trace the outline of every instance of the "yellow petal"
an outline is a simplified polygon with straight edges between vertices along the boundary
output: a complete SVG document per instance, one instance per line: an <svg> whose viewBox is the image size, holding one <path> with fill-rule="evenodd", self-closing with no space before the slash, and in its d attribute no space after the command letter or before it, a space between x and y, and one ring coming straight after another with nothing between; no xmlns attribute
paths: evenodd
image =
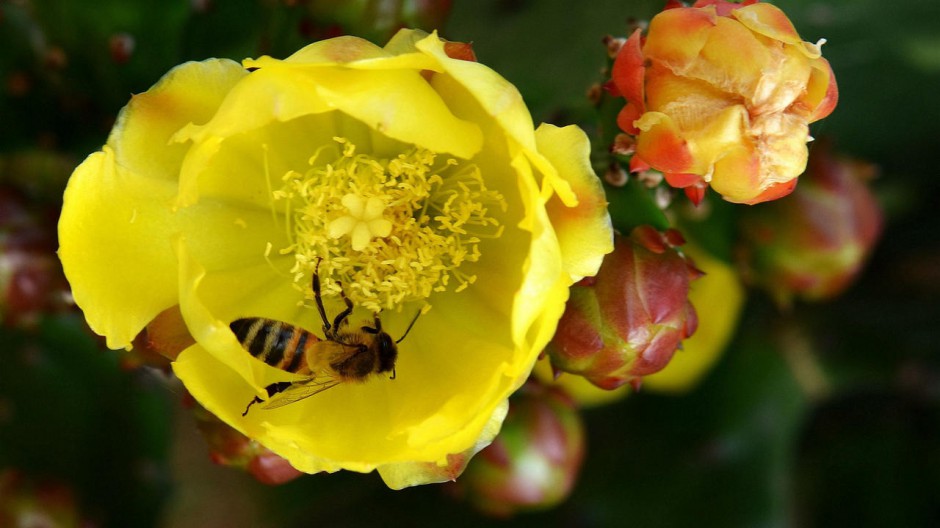
<svg viewBox="0 0 940 528"><path fill-rule="evenodd" d="M261 68L270 67L282 62L289 63L295 66L312 67L329 67L339 65L347 68L367 70L384 70L399 69L422 70L436 70L440 68L435 60L425 54L418 52L414 45L415 41L425 38L427 34L420 31L402 29L383 49L366 40L351 36L343 36L313 43L296 52L283 61L266 56L256 59L247 59L242 62L246 68Z"/></svg>
<svg viewBox="0 0 940 528"><path fill-rule="evenodd" d="M762 161L755 149L755 145L750 141L746 141L735 147L725 150L722 156L714 163L714 172L709 185L726 200L736 203L745 203L751 200L761 193L766 187L762 182Z"/></svg>
<svg viewBox="0 0 940 528"><path fill-rule="evenodd" d="M195 259L191 248L198 245L183 237L178 237L173 243L179 262L180 277L178 286L180 310L186 324L201 350L213 356L235 372L242 380L258 391L270 383L291 378L291 375L269 367L252 357L243 349L228 326L237 319L245 317L266 317L294 324L305 322L306 310L298 305L303 296L292 287L292 282L284 279L285 271L274 268L260 257L256 260L261 264L240 263L241 267L208 271L204 265ZM238 402L251 400L243 396L228 402ZM238 284L251 285L243 289L232 286ZM226 394L222 393L213 397L224 398ZM217 373L207 373L210 378Z"/></svg>
<svg viewBox="0 0 940 528"><path fill-rule="evenodd" d="M366 201L362 216L362 218L368 220L374 219L381 216L386 207L385 203L380 199L376 197L371 197Z"/></svg>
<svg viewBox="0 0 940 528"><path fill-rule="evenodd" d="M158 313L177 303L177 265L170 239L178 229L177 222L169 208L176 191L176 183L166 179L141 177L117 165L112 150L106 146L103 151L91 155L75 170L66 188L63 207L59 222L59 256L77 304L84 312L90 326L94 331L106 337L109 348L129 348L133 339Z"/></svg>
<svg viewBox="0 0 940 528"><path fill-rule="evenodd" d="M330 238L337 239L353 231L359 221L351 216L345 216L338 218L329 223L328 228L328 235Z"/></svg>
<svg viewBox="0 0 940 528"><path fill-rule="evenodd" d="M688 65L697 59L708 38L710 32L714 27L718 18L713 7L706 8L678 8L662 11L651 20L646 41L643 45L643 55L653 61L665 64L678 75L684 75Z"/></svg>
<svg viewBox="0 0 940 528"><path fill-rule="evenodd" d="M310 44L292 54L284 61L299 64L310 64L331 65L349 63L371 59L389 57L388 53L380 47L364 39L352 36L341 36L336 38L328 39ZM276 60L267 57L256 60L246 59L246 67L265 67Z"/></svg>
<svg viewBox="0 0 940 528"><path fill-rule="evenodd" d="M319 146L336 144L332 138L339 135L352 140L370 136L361 127L347 124L351 119L338 117L336 112L326 112L284 122L278 122L229 137L212 136L201 140L191 147L180 169L180 190L177 205L184 207L197 203L201 197L210 197L243 207L252 207L270 212L272 205L272 191L282 185L282 178L289 170L302 171L309 167L309 160Z"/></svg>
<svg viewBox="0 0 940 528"><path fill-rule="evenodd" d="M383 218L379 218L368 221L368 228L373 235L377 237L387 237L391 233L393 226L392 222Z"/></svg>
<svg viewBox="0 0 940 528"><path fill-rule="evenodd" d="M326 71L316 79L317 91L326 102L376 130L394 139L423 147L435 152L447 153L467 159L480 150L482 142L482 133L477 125L454 115L417 70L365 71L336 69Z"/></svg>
<svg viewBox="0 0 940 528"><path fill-rule="evenodd" d="M468 93L480 106L488 116L495 120L508 136L512 138L522 147L532 151L536 150L533 131L534 127L530 114L519 92L510 82L488 67L480 63L449 58L445 53L443 43L435 33L414 44L419 50L435 58L439 63L446 77L450 77L465 89ZM435 81L438 76L433 76L432 82L436 87Z"/></svg>
<svg viewBox="0 0 940 528"><path fill-rule="evenodd" d="M201 62L189 62L173 68L156 84L145 93L135 95L121 112L107 143L114 149L116 163L142 176L162 178L175 181L185 152L185 146L174 144L168 145L170 138L181 128L191 123L203 124L210 119L231 87L248 74L238 63L223 59L212 59Z"/></svg>
<svg viewBox="0 0 940 528"><path fill-rule="evenodd" d="M731 16L756 33L784 43L794 45L809 58L818 58L821 54L817 45L803 46L803 42L795 28L784 12L772 4L764 3L756 3L751 5L741 7L732 11Z"/></svg>
<svg viewBox="0 0 940 528"><path fill-rule="evenodd" d="M728 106L712 115L710 120L687 135L693 157L706 169L706 173L711 172L714 164L727 155L729 150L749 141L751 132L749 126L747 109L741 105Z"/></svg>
<svg viewBox="0 0 940 528"><path fill-rule="evenodd" d="M351 241L352 249L356 251L361 251L368 246L372 238L372 234L367 224L358 220L350 235L351 237Z"/></svg>
<svg viewBox="0 0 940 528"><path fill-rule="evenodd" d="M509 407L507 398L495 410L475 443L468 449L460 453L448 455L446 462L442 464L435 462L414 462L410 461L381 465L377 469L383 480L389 488L397 490L413 486L434 483L453 481L462 473L470 459L476 454L491 443L498 433Z"/></svg>
<svg viewBox="0 0 940 528"><path fill-rule="evenodd" d="M454 115L443 103L421 74L423 68L395 69L369 69L352 67L355 63L345 63L341 66L324 66L312 67L285 61L271 60L258 63L246 61L246 65L264 65L235 88L210 124L205 127L192 127L177 136L177 140L193 139L198 141L212 134L224 137L262 125L272 120L286 121L303 115L337 109L391 138L423 147L433 151L449 153L462 158L470 158L481 148L482 134L477 126Z"/></svg>
<svg viewBox="0 0 940 528"><path fill-rule="evenodd" d="M708 32L709 37L701 51L700 58L688 72L689 76L707 81L724 92L750 97L754 92L764 72L770 68L773 58L767 47L747 28L733 19L718 17L716 27Z"/></svg>
<svg viewBox="0 0 940 528"><path fill-rule="evenodd" d="M523 156L519 156L510 163L519 176L518 181L524 198L528 198L526 215L518 227L531 234L531 241L525 253L527 257L523 267L523 276L520 287L516 288L511 320L513 324L513 340L520 354L529 355L536 348L535 354L539 354L554 333L554 328L564 309L564 304L567 299L570 278L563 268L561 250L538 189L535 185L531 167ZM535 357L526 358L521 361L526 376L534 365Z"/></svg>
<svg viewBox="0 0 940 528"><path fill-rule="evenodd" d="M274 121L288 121L302 116L333 111L334 106L323 100L318 92L318 84L315 76L301 74L297 69L265 68L254 71L232 87L210 121L202 125L192 124L184 127L171 138L171 142L182 143L189 141L199 142L212 138L227 138L243 132L254 130Z"/></svg>
<svg viewBox="0 0 940 528"><path fill-rule="evenodd" d="M555 196L546 206L561 249L562 264L572 283L586 276L596 275L604 255L613 250L613 232L602 185L589 163L590 145L587 137L581 129L575 126L560 128L551 125L543 124L535 131L538 148L557 170L559 175L569 183L578 200L576 207L567 207Z"/></svg>
<svg viewBox="0 0 940 528"><path fill-rule="evenodd" d="M362 198L355 194L350 193L343 196L341 200L342 205L347 209L352 217L358 219L363 217L364 201Z"/></svg>

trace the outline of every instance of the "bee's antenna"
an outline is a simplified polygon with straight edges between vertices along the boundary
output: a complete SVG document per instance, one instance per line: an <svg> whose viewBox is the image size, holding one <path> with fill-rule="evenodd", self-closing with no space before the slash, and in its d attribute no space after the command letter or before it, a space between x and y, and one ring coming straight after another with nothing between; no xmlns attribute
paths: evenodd
<svg viewBox="0 0 940 528"><path fill-rule="evenodd" d="M410 323L403 335L397 340L394 342L397 344L401 342L405 339L412 328L421 314L421 310L419 309L414 318Z"/></svg>

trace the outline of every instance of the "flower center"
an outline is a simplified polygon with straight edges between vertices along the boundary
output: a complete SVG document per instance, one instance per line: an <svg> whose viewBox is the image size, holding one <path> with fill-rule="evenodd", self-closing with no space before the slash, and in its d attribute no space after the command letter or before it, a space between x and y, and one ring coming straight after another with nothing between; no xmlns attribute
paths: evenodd
<svg viewBox="0 0 940 528"><path fill-rule="evenodd" d="M507 209L506 201L498 191L487 189L477 165L452 159L440 160L436 154L421 148L413 148L389 160L356 153L356 146L346 139L337 137L334 144L321 148L309 159L309 168L301 172L290 170L283 176L284 186L273 192L275 210L285 213L291 244L280 252L295 255L295 264L291 271L298 287L311 299L310 279L318 260L323 296L337 296L342 290L353 303L375 312L393 309L412 301L427 301L432 293L463 290L475 281L476 276L460 269L467 263L479 261L481 240L500 236L504 229L495 216Z"/></svg>

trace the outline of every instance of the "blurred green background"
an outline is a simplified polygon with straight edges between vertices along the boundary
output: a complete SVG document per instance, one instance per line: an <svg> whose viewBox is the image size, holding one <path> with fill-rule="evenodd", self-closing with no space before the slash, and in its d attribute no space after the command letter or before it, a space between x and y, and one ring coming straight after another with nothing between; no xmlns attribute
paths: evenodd
<svg viewBox="0 0 940 528"><path fill-rule="evenodd" d="M449 495L444 485L390 492L376 475L342 474L303 477L280 487L263 486L241 471L212 465L178 386L151 370L122 368L121 353L108 351L86 331L80 316L51 302L30 319L0 326L0 468L72 490L74 514L99 526L231 527L244 526L512 526L940 526L940 177L936 157L940 150L940 2L922 0L888 3L872 0L778 0L806 40L828 39L823 49L837 76L841 98L835 113L812 130L835 141L837 151L877 163L881 175L873 185L886 213L887 227L864 275L842 298L823 304L800 304L784 315L761 292L752 292L734 340L715 369L686 395L637 394L617 403L584 411L589 451L572 498L551 511L490 520ZM430 24L422 18L351 20L341 10L376 2L241 0L0 0L0 185L18 192L45 238L37 246L51 255L56 211L69 170L104 143L116 114L132 93L144 91L171 67L186 60L212 57L285 56L312 40L346 31L382 42L397 24ZM590 131L594 117L585 93L607 61L601 38L607 34L625 36L628 18L649 18L663 3L649 0L456 0L441 32L445 38L472 42L478 58L518 85L537 122L578 123ZM826 391L809 390L779 346L781 334L805 344L823 369Z"/></svg>

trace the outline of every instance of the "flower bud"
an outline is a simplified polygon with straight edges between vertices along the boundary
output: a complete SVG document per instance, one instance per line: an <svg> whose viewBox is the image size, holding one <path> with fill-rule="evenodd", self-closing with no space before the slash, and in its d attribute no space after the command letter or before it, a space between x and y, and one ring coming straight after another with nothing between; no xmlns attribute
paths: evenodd
<svg viewBox="0 0 940 528"><path fill-rule="evenodd" d="M133 341L133 348L121 357L122 366L128 370L142 366L155 367L168 373L171 368L171 361L175 360L182 351L195 343L186 326L178 305L167 309L158 314Z"/></svg>
<svg viewBox="0 0 940 528"><path fill-rule="evenodd" d="M597 386L606 389L613 389L629 382L637 386L643 376L654 373L665 367L683 340L694 333L697 323L696 312L688 300L690 280L701 274L673 247L683 242L678 232L671 230L663 234L648 226L635 228L629 238L616 236L614 252L606 256L598 274L590 284L581 283L572 287L570 297L553 339L547 348L553 367L557 370L581 375Z"/></svg>
<svg viewBox="0 0 940 528"><path fill-rule="evenodd" d="M11 470L0 471L0 527L75 527L82 526L89 527L94 525L82 522L72 490L64 484L54 481L32 482L19 473Z"/></svg>
<svg viewBox="0 0 940 528"><path fill-rule="evenodd" d="M693 282L690 288L689 300L695 306L708 308L697 313L698 325L694 334L684 341L681 350L662 371L644 378L643 386L645 391L675 393L687 392L697 387L716 364L733 337L740 318L745 299L745 289L735 266L710 254L691 242L683 246L683 253L694 260L696 268L701 270L704 275Z"/></svg>
<svg viewBox="0 0 940 528"><path fill-rule="evenodd" d="M582 376L564 373L556 370L552 367L550 359L546 356L540 359L533 370L532 375L540 383L550 387L554 387L566 393L574 402L579 409L586 409L615 403L629 396L633 391L628 384L612 390L606 390L598 387Z"/></svg>
<svg viewBox="0 0 940 528"><path fill-rule="evenodd" d="M238 468L246 471L263 484L275 485L286 483L303 474L291 466L287 461L223 422L210 412L198 405L194 405L193 412L199 429L208 445L211 460L216 464Z"/></svg>
<svg viewBox="0 0 940 528"><path fill-rule="evenodd" d="M52 225L26 206L26 200L9 188L0 188L0 319L5 325L20 326L33 325L43 313L62 308L67 298L67 286L54 252L55 239Z"/></svg>
<svg viewBox="0 0 940 528"><path fill-rule="evenodd" d="M645 38L638 29L622 46L611 72L616 91L628 100L617 119L620 128L637 137L636 153L630 165L636 170L652 168L662 172L670 186L684 189L695 202L701 200L708 185L732 203L756 203L776 199L791 192L807 161L808 124L827 116L836 106L838 92L831 66L821 55L820 44L804 42L782 10L770 4L748 1L739 4L718 0L698 0L692 8L670 6L651 20Z"/></svg>
<svg viewBox="0 0 940 528"><path fill-rule="evenodd" d="M493 443L473 458L463 475L456 482L453 489L481 511L496 516L507 516L517 512L550 508L567 498L576 480L584 456L584 435L582 422L570 398L563 391L529 382L510 400L510 409L501 431Z"/></svg>
<svg viewBox="0 0 940 528"><path fill-rule="evenodd" d="M741 220L743 243L739 250L749 281L766 289L781 306L788 306L796 296L808 301L829 299L842 292L857 276L881 232L883 213L866 183L876 171L872 165L833 156L827 145L820 143L810 156L807 172L801 177L804 181L791 196L777 202L748 209Z"/></svg>

